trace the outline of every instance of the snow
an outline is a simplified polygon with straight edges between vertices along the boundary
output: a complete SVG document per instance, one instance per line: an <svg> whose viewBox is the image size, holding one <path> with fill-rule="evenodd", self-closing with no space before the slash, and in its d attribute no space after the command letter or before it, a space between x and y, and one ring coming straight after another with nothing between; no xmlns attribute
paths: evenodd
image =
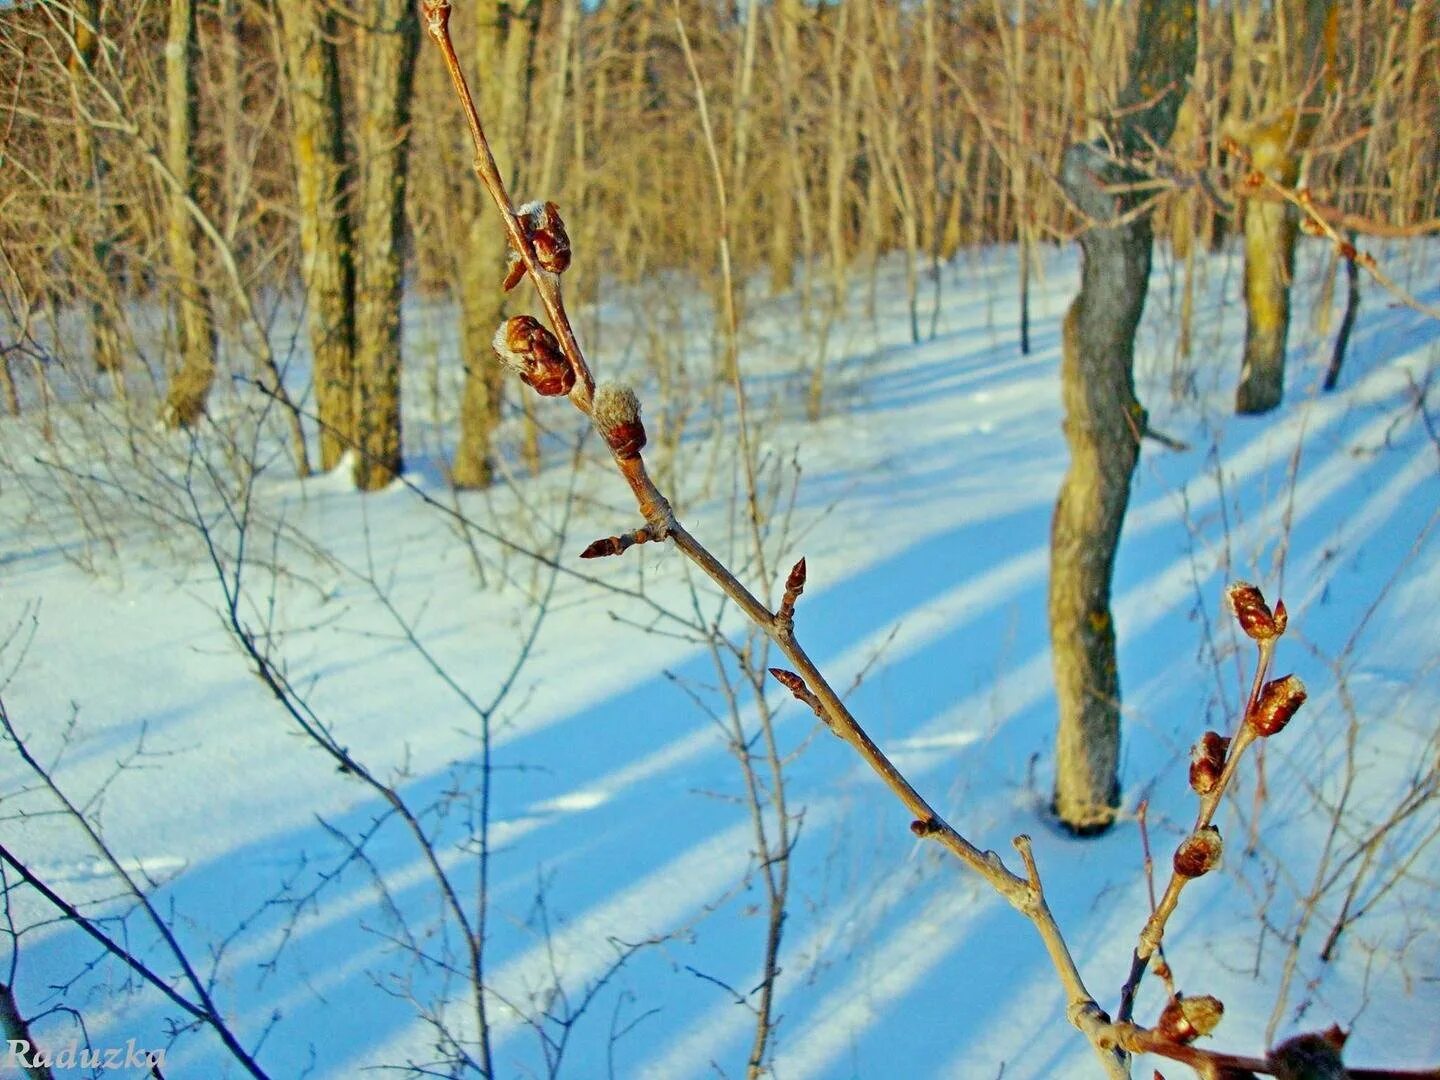
<svg viewBox="0 0 1440 1080"><path fill-rule="evenodd" d="M57 442L45 443L33 414L0 422L0 696L15 728L149 893L270 1075L340 1078L436 1060L434 1019L474 1034L456 939L420 850L375 795L314 748L255 676L224 621L225 592L193 522L207 521L228 586L235 589L241 485L218 436L260 449L236 613L336 740L413 805L473 916L483 717L493 735L487 964L497 1074L546 1075L563 1036L562 1077L743 1075L754 1015L734 999L759 985L766 916L715 660L687 622L745 629L674 552L647 545L593 564L574 558L589 540L635 526L625 490L564 403L539 403L546 468L453 502L478 528L456 524L437 458L453 435L457 373L451 311L418 298L407 309L409 474L382 494L353 494L342 471L299 482L288 471L282 431L241 383L222 390L209 443L144 431L132 455L119 405L57 405ZM803 418L812 351L797 298L751 298L742 355L769 499L768 581L758 581L737 490L735 415L708 387L709 341L699 307L666 326L697 395L673 458L656 433L679 414L645 355L646 294L616 294L580 325L598 374L634 382L652 429L648 454L689 528L765 596L802 553L810 566L796 631L856 714L917 787L968 837L1014 861L1010 837L1030 833L1050 901L1091 990L1112 1009L1148 905L1135 807L1148 797L1150 838L1162 863L1194 812L1184 773L1195 737L1231 724L1253 661L1219 603L1227 580L1253 579L1292 611L1276 665L1305 679L1312 700L1264 755L1268 793L1251 853L1255 761L1218 821L1229 843L1224 871L1187 889L1166 941L1182 990L1219 995L1228 1008L1213 1045L1239 1054L1336 1021L1354 1029L1347 1061L1432 1068L1440 1059L1440 948L1435 901L1440 695L1440 443L1436 434L1440 325L1368 286L1339 392L1318 391L1332 332L1312 308L1327 255L1318 245L1301 252L1285 407L1266 418L1235 418L1229 408L1244 321L1233 254L1203 262L1189 394L1172 395L1178 269L1158 258L1137 351L1137 383L1154 425L1193 449L1143 448L1117 566L1114 600L1126 718L1121 825L1099 840L1069 840L1045 818L1054 716L1045 616L1049 514L1065 466L1058 381L1059 323L1079 277L1075 251L1047 251L1032 297L1032 355L1017 355L1014 251L969 252L944 269L935 337L912 344L901 267L881 269L872 318L863 280L831 333L825 418ZM1030 925L932 845L912 838L904 808L803 706L772 685L790 809L802 812L778 987L773 1075L783 1077L1086 1077L1098 1071ZM167 1076L241 1075L209 1032L171 1032L177 1013L23 888L12 890L17 998L30 1016L64 1003L82 1010L94 1046L166 1047ZM3 843L51 885L98 916L123 912L116 877L9 747L0 759ZM1436 302L1435 247L1379 253L1424 300ZM175 980L154 930L135 913L103 924ZM1352 881L1358 918L1327 964L1318 956ZM77 1034L70 1013L49 1011L34 1030L57 1048ZM1418 790L1413 807L1363 856L1365 840ZM1162 995L1148 979L1138 1019L1154 1018ZM757 709L742 692L737 715L753 732Z"/></svg>

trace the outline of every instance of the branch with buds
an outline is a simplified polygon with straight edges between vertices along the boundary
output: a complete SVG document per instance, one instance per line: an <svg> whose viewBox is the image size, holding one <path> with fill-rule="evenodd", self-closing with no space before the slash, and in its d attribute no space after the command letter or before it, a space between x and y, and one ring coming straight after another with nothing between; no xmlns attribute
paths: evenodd
<svg viewBox="0 0 1440 1080"><path fill-rule="evenodd" d="M1288 203L1300 211L1300 227L1307 235L1327 238L1337 254L1367 271L1376 282L1407 306L1434 319L1440 320L1440 309L1418 299L1383 271L1373 255L1357 248L1341 231L1395 238L1420 236L1440 231L1440 219L1433 219L1402 227L1389 226L1324 205L1316 200L1309 188L1288 186L1256 166L1251 154L1234 139L1225 139L1221 148L1239 160L1248 170L1236 193L1244 196Z"/></svg>
<svg viewBox="0 0 1440 1080"><path fill-rule="evenodd" d="M1112 1022L1087 989L1046 900L1028 836L1013 840L1025 873L1014 873L994 850L981 850L939 815L872 740L796 639L794 621L808 572L802 557L786 577L780 605L772 611L685 528L647 471L643 455L647 441L638 397L629 386L596 383L565 309L560 281L574 254L558 207L552 202L529 202L516 209L499 173L449 34L450 0L420 0L427 31L441 52L473 138L475 173L500 212L511 250L501 285L507 291L529 278L550 326L531 315L514 316L498 329L493 343L498 360L543 396L564 396L590 420L634 494L643 525L593 542L580 554L583 559L618 556L638 544L669 541L720 588L786 657L790 666L770 668L770 674L861 756L913 816L912 834L941 844L1031 922L1043 943L1066 995L1068 1021L1086 1036L1108 1076L1128 1079L1130 1054L1141 1050L1185 1061L1199 1060L1188 1042L1214 1029L1224 1009L1216 998L1174 996L1153 1031L1130 1023L1135 993L1184 887L1212 870L1219 860L1222 841L1210 821L1245 749L1253 740L1278 733L1304 700L1304 688L1292 677L1265 683L1274 642L1286 628L1283 604L1272 613L1253 586L1233 586L1231 604L1260 650L1260 660L1240 730L1228 740L1209 732L1197 746L1191 781L1202 801L1193 830L1174 855L1171 881L1142 933L1122 999L1120 1021Z"/></svg>

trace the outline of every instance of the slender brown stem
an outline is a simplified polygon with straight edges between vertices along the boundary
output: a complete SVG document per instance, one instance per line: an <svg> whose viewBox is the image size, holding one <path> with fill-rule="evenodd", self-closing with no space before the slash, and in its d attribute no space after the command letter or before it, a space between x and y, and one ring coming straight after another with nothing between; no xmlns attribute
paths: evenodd
<svg viewBox="0 0 1440 1080"><path fill-rule="evenodd" d="M936 840L982 878L1035 926L1067 993L1069 1020L1091 1040L1110 1077L1128 1076L1124 1060L1107 1034L1108 1019L1088 991L1041 890L1027 839L1018 839L1029 877L1021 878L1008 869L996 852L980 850L942 818L871 739L797 641L790 621L778 618L735 575L676 520L669 503L650 478L640 457L616 458L616 464L634 494L641 513L655 538L668 538L739 607L745 615L775 643L820 702L833 731L853 747L916 819L915 833ZM500 211L506 232L545 308L564 353L578 376L570 400L589 417L592 413L594 378L578 345L560 297L558 278L540 268L531 242L515 215L513 204L491 154L485 132L449 35L450 0L422 0L427 30L439 48L460 102L475 146L474 171Z"/></svg>

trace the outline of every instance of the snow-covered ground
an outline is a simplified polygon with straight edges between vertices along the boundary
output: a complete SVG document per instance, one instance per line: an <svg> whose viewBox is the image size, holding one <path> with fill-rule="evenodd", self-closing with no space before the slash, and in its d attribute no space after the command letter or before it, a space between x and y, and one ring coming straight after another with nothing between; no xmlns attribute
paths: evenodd
<svg viewBox="0 0 1440 1080"><path fill-rule="evenodd" d="M546 1075L563 1040L563 1077L743 1076L752 1030L766 924L750 819L711 649L684 625L721 619L722 606L673 551L645 547L596 563L574 557L592 539L634 527L628 495L564 403L541 402L545 470L452 502L438 464L453 430L454 316L418 299L407 314L409 484L360 497L338 475L295 481L273 424L249 442L255 395L226 388L200 446L146 431L130 442L115 407L58 406L50 444L33 412L0 422L0 693L12 725L136 878L210 983L217 1004L272 1077L350 1077L437 1060L434 1021L470 1026L461 950L422 852L380 799L313 746L254 673L223 619L227 589L238 590L238 617L334 740L414 807L473 919L485 716L491 728L487 985L499 1076ZM1233 256L1202 263L1192 359L1174 357L1181 273L1159 254L1136 358L1154 427L1191 444L1187 453L1145 444L1118 561L1115 603L1125 704L1124 821L1100 840L1066 839L1045 820L1054 719L1045 614L1049 514L1065 464L1058 386L1059 323L1078 281L1074 251L1048 252L1032 303L1032 355L1018 355L1013 251L969 252L944 269L933 334L912 345L900 266L881 272L870 313L865 281L830 335L826 416L809 424L803 408L815 343L793 297L750 304L742 359L767 498L766 581L750 556L731 399L710 386L711 343L694 313L662 309L682 290L618 299L581 326L597 373L634 378L646 402L656 466L690 527L773 601L786 568L803 553L810 571L796 626L805 648L841 687L874 738L964 834L1012 859L1010 837L1030 833L1052 905L1092 991L1112 1008L1148 905L1135 807L1148 797L1150 837L1162 864L1194 811L1185 771L1195 737L1231 725L1253 661L1219 602L1227 580L1253 579L1292 612L1276 665L1305 679L1312 700L1265 754L1267 790L1252 851L1255 761L1219 821L1230 843L1224 872L1187 890L1166 943L1182 991L1219 995L1228 1011L1212 1045L1239 1053L1337 1021L1353 1029L1348 1061L1399 1066L1440 1064L1440 912L1437 908L1440 742L1440 325L1368 286L1339 392L1318 391L1334 328L1315 313L1326 252L1312 247L1301 258L1284 409L1263 418L1229 412L1244 323ZM771 683L790 811L802 814L781 961L773 1067L775 1077L1086 1077L1097 1071L1085 1041L1065 1023L1060 987L1030 926L932 845L912 839L905 810L810 713ZM75 1007L94 1046L167 1047L167 1077L240 1075L208 1031L169 1034L180 1013L22 887L11 890L16 994L41 1040L61 1047L76 1037ZM114 874L8 744L0 758L0 841L56 890L98 917L125 911ZM181 986L154 930L135 912L103 925ZM1437 250L1390 252L1388 266L1433 305ZM1319 955L1341 912L1353 916L1325 963ZM1162 999L1150 979L1137 1018L1152 1020ZM739 718L753 732L754 703L741 692ZM248 488L240 461L267 462Z"/></svg>

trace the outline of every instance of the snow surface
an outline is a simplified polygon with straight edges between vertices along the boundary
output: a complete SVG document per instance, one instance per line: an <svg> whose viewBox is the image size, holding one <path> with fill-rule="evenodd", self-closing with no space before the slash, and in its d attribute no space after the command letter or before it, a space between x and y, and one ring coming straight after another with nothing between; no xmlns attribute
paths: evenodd
<svg viewBox="0 0 1440 1080"><path fill-rule="evenodd" d="M498 1074L516 1078L550 1071L534 1023L565 1043L563 1077L743 1076L754 1017L736 998L758 986L766 921L741 773L710 710L725 710L709 650L671 616L745 629L674 552L645 547L593 564L574 558L589 540L634 526L626 492L564 403L540 403L545 470L454 502L483 532L457 526L439 465L454 427L454 314L417 298L407 312L409 482L363 498L339 475L293 480L278 427L242 383L222 391L203 443L145 432L132 452L119 405L56 405L57 442L42 441L35 415L0 421L0 692L13 725L150 893L213 986L219 1005L273 1077L353 1077L437 1060L427 1009L465 1028L465 986L435 961L459 956L424 859L377 798L309 744L252 672L221 617L226 598L193 522L208 521L223 572L242 566L240 615L337 740L419 810L469 905L477 874L469 818L481 781L480 709L493 713L488 972ZM758 581L738 508L735 413L711 383L709 330L675 288L614 299L580 326L598 375L631 377L645 400L655 465L689 526L773 601L786 568L804 553L810 577L796 620L803 644L851 702L874 738L965 835L1014 861L1010 837L1030 833L1051 903L1093 993L1112 1008L1148 905L1135 807L1149 797L1151 837L1161 863L1194 811L1184 774L1194 738L1232 723L1251 665L1219 602L1225 582L1243 577L1286 599L1292 625L1276 664L1307 682L1312 701L1265 753L1268 794L1250 855L1255 761L1219 822L1230 843L1224 872L1187 890L1166 943L1183 991L1219 995L1228 1009L1213 1045L1238 1053L1337 1021L1352 1028L1351 1063L1433 1067L1440 1059L1440 948L1436 903L1440 705L1440 431L1440 325L1367 287L1339 392L1318 392L1336 318L1315 310L1327 253L1312 247L1301 258L1285 408L1265 418L1235 418L1229 411L1244 319L1232 255L1202 262L1193 360L1174 356L1181 272L1158 253L1136 364L1153 426L1192 445L1184 454L1145 444L1118 561L1114 598L1125 700L1124 820L1105 838L1075 842L1045 820L1054 712L1045 617L1048 516L1067 460L1060 432L1058 328L1079 276L1075 251L1047 252L1032 300L1032 355L1018 355L1014 251L968 252L943 269L938 312L927 281L914 345L898 264L863 282L830 335L826 417L807 424L803 401L816 344L795 297L750 302L742 360L770 497L768 581ZM1088 1077L1097 1071L1030 925L931 845L912 839L904 810L851 753L772 683L791 811L803 811L778 988L775 1077ZM170 1033L178 1014L21 887L10 901L20 940L14 987L26 1013L75 1006L95 1046L167 1046L167 1077L240 1075L209 1032ZM98 916L121 913L115 876L9 747L0 760L2 840L48 883ZM1433 249L1414 246L1383 254L1422 300L1440 300ZM246 453L260 455L243 558L224 498ZM174 979L154 932L134 914L105 925ZM1353 880L1358 918L1326 964L1318 955ZM54 1010L36 1023L38 1037L60 1047L76 1035L72 1014ZM1418 808L1374 843L1370 835L1418 785ZM298 393L306 362L291 321L284 336ZM1162 995L1148 979L1137 1016L1153 1019ZM559 573L496 538L558 560ZM604 981L567 1033L560 1022Z"/></svg>

